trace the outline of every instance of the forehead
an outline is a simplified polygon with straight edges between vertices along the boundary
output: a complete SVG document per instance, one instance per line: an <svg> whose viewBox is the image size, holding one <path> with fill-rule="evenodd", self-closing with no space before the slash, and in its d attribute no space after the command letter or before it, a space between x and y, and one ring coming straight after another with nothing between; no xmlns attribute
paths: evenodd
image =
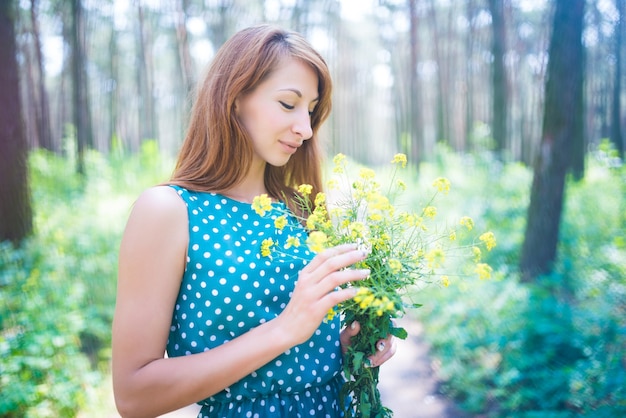
<svg viewBox="0 0 626 418"><path fill-rule="evenodd" d="M259 88L265 88L278 91L297 91L304 98L311 100L318 98L318 88L319 82L317 74L313 67L304 61L293 58L283 58L269 75L259 86Z"/></svg>

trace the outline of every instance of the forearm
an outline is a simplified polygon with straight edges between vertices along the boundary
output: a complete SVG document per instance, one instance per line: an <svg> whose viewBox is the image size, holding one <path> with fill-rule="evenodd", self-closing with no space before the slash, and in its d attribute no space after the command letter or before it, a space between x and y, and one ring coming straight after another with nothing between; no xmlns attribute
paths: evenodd
<svg viewBox="0 0 626 418"><path fill-rule="evenodd" d="M116 404L122 417L154 417L199 401L217 393L266 364L296 344L287 329L276 319L259 326L223 345L204 352L183 357L155 359L133 371L125 373L114 368L114 384Z"/></svg>

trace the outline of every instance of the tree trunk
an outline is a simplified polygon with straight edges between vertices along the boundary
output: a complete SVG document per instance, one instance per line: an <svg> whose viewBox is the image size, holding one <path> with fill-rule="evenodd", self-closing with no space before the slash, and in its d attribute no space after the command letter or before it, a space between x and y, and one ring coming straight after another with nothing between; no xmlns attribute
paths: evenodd
<svg viewBox="0 0 626 418"><path fill-rule="evenodd" d="M87 77L86 72L86 59L84 49L84 24L83 9L81 0L72 0L71 5L72 16L71 19L72 24L71 31L72 58L71 62L72 68L72 96L73 118L75 130L77 149L77 172L80 174L85 174L84 158L84 152L87 147L93 146L93 139L89 106L89 101Z"/></svg>
<svg viewBox="0 0 626 418"><path fill-rule="evenodd" d="M489 0L489 8L492 19L492 53L493 57L492 68L492 131L496 153L501 156L506 148L507 138L508 98L507 97L508 93L504 59L506 47L505 35L504 8L503 0Z"/></svg>
<svg viewBox="0 0 626 418"><path fill-rule="evenodd" d="M36 114L35 112L37 134L39 141L39 146L50 151L58 151L53 144L51 130L49 104L48 94L45 84L45 74L43 66L43 60L41 40L39 29L39 24L37 14L38 4L38 0L31 0L31 11L30 11L35 57L35 63L37 71L36 85L37 89L36 102Z"/></svg>
<svg viewBox="0 0 626 418"><path fill-rule="evenodd" d="M583 49L581 37L583 28L584 0L557 0L552 37L549 49L549 57L545 95L545 105L542 137L539 151L535 161L530 203L528 211L526 231L520 261L520 269L524 281L532 281L540 276L551 272L556 256L560 222L563 204L566 172L571 168L574 142L582 121L583 69Z"/></svg>
<svg viewBox="0 0 626 418"><path fill-rule="evenodd" d="M189 0L178 0L176 3L176 13L175 26L179 64L181 72L182 82L185 89L185 98L193 89L195 84L195 80L190 51L187 28L187 21L189 5Z"/></svg>
<svg viewBox="0 0 626 418"><path fill-rule="evenodd" d="M434 142L446 141L450 141L449 133L446 116L446 107L445 103L446 99L445 93L447 80L443 55L441 51L442 46L439 25L437 21L436 4L435 0L430 0L430 5L429 10L431 31L432 35L432 45L434 57L437 67L437 85L435 101L436 117Z"/></svg>
<svg viewBox="0 0 626 418"><path fill-rule="evenodd" d="M138 21L138 56L139 62L137 66L137 76L140 102L139 103L139 136L138 134L139 143L146 139L156 139L155 105L154 94L154 75L152 61L152 37L151 33L152 29L150 25L146 25L145 13L140 1L137 1Z"/></svg>
<svg viewBox="0 0 626 418"><path fill-rule="evenodd" d="M108 46L110 55L109 66L109 80L110 84L107 89L109 114L110 114L109 123L109 131L107 137L109 144L109 150L112 152L121 152L124 148L118 133L118 117L119 81L120 79L118 70L119 66L118 39L117 29L112 21L111 28L111 35Z"/></svg>
<svg viewBox="0 0 626 418"><path fill-rule="evenodd" d="M468 151L468 141L472 134L475 122L474 111L474 83L473 78L472 63L474 51L474 46L476 38L475 24L473 18L476 6L473 0L468 0L466 6L466 18L469 23L468 34L465 41L465 55L466 65L464 66L465 76L465 120L464 133L459 151L463 152Z"/></svg>
<svg viewBox="0 0 626 418"><path fill-rule="evenodd" d="M16 2L3 0L0 4L0 65L0 107L0 172L0 241L9 240L17 244L32 231L32 212L28 185L27 148L21 113L18 68L16 57L16 51L14 17L16 13Z"/></svg>
<svg viewBox="0 0 626 418"><path fill-rule="evenodd" d="M409 69L410 91L409 104L410 114L410 121L409 125L411 138L410 149L410 160L417 166L423 157L424 147L422 131L423 125L421 93L419 87L419 83L417 67L418 64L419 52L418 27L417 0L409 0L410 28L410 56Z"/></svg>
<svg viewBox="0 0 626 418"><path fill-rule="evenodd" d="M615 31L615 69L613 91L613 96L611 116L611 128L610 137L622 160L624 156L624 143L621 128L621 83L622 67L621 69L622 55L623 33L624 27L623 22L625 10L625 0L615 0L619 16Z"/></svg>

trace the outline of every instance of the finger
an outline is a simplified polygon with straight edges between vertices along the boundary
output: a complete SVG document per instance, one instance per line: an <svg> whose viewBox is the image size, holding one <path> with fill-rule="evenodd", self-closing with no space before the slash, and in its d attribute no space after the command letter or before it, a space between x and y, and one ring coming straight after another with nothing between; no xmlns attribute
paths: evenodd
<svg viewBox="0 0 626 418"><path fill-rule="evenodd" d="M322 302L326 308L325 312L337 305L347 300L353 298L356 294L359 288L351 287L353 288L338 289L334 291L328 293L322 298Z"/></svg>
<svg viewBox="0 0 626 418"><path fill-rule="evenodd" d="M377 352L373 355L367 358L370 360L370 366L375 367L379 366L391 358L395 354L396 350L395 338L388 338L390 339L381 340L377 342L376 347Z"/></svg>
<svg viewBox="0 0 626 418"><path fill-rule="evenodd" d="M312 271L318 268L329 260L346 253L354 252L355 254L359 252L357 249L357 244L343 244L325 250L315 256L307 266L306 266L304 270Z"/></svg>
<svg viewBox="0 0 626 418"><path fill-rule="evenodd" d="M337 286L352 280L369 276L369 270L359 270L349 269L349 267L362 260L366 257L366 253L359 250L354 250L334 256L326 260L315 270L314 275L315 281L319 282L328 278ZM352 278L352 273L345 274L344 272L351 272L349 271L358 272L355 276L359 277Z"/></svg>
<svg viewBox="0 0 626 418"><path fill-rule="evenodd" d="M368 277L371 273L369 269L345 269L343 270L333 272L320 279L316 284L316 288L319 293L320 297L324 294L335 291L338 288L348 283L362 280Z"/></svg>
<svg viewBox="0 0 626 418"><path fill-rule="evenodd" d="M351 338L358 334L360 330L360 324L356 321L354 321L344 328L340 334L340 340L342 351L344 354L351 343Z"/></svg>

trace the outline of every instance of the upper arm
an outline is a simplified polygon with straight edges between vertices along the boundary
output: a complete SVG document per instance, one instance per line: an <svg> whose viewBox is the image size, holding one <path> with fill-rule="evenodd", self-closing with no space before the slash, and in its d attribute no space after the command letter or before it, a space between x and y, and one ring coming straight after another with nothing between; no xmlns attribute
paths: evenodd
<svg viewBox="0 0 626 418"><path fill-rule="evenodd" d="M126 377L152 361L163 357L168 336L172 313L184 270L188 238L188 223L186 207L174 189L167 187L156 187L147 190L139 197L130 214L120 246L119 257L117 298L113 326L113 378L124 382Z"/></svg>

